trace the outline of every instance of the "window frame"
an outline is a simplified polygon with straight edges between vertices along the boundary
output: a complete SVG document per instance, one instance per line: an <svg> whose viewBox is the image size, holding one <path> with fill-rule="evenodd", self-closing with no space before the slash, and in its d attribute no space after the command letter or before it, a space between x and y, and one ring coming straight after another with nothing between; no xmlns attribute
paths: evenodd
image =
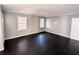
<svg viewBox="0 0 79 59"><path fill-rule="evenodd" d="M28 26L28 17L26 16L17 16L17 31L20 31L27 30ZM26 25L25 23L26 28L24 29L19 29L19 23L18 25L19 22L18 21L19 17L25 17L26 19Z"/></svg>
<svg viewBox="0 0 79 59"><path fill-rule="evenodd" d="M39 27L43 29L45 28L45 23L46 25L45 21L46 23L46 18L44 17L40 17L39 22L39 24L40 22ZM40 27L41 21L40 20L41 18L44 19L44 27Z"/></svg>

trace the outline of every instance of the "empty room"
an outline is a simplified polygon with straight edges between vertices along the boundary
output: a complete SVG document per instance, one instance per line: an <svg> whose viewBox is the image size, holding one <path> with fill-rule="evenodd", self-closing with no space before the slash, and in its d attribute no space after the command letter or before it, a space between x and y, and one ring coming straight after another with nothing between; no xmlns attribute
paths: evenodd
<svg viewBox="0 0 79 59"><path fill-rule="evenodd" d="M79 55L79 4L1 4L0 7L0 55Z"/></svg>

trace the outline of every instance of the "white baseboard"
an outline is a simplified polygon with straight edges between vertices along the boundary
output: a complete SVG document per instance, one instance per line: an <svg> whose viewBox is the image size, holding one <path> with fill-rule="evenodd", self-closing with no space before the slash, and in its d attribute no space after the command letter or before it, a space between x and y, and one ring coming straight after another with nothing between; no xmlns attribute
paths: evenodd
<svg viewBox="0 0 79 59"><path fill-rule="evenodd" d="M63 35L55 33L45 30L47 32L52 33L57 35L62 36L69 38L70 38L70 37Z"/></svg>
<svg viewBox="0 0 79 59"><path fill-rule="evenodd" d="M26 36L24 35L19 35L21 36L17 36L6 38L4 39L6 40L16 38L23 36Z"/></svg>
<svg viewBox="0 0 79 59"><path fill-rule="evenodd" d="M40 32L31 33L23 35L17 36L6 38L4 39L6 40L16 38L23 36L25 36L38 33L43 31L38 31ZM52 31L43 30L50 33L51 33L62 36L69 38L70 38L70 37L63 35L51 32Z"/></svg>
<svg viewBox="0 0 79 59"><path fill-rule="evenodd" d="M6 38L4 39L7 40L20 37L23 36L25 36L38 33L42 32L43 31L38 31L40 32L31 33L23 35L17 36Z"/></svg>

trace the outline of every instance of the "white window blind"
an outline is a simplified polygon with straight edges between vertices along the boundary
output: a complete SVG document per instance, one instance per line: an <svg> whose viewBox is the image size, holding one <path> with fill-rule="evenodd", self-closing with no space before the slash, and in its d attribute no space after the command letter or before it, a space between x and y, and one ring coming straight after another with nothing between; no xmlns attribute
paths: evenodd
<svg viewBox="0 0 79 59"><path fill-rule="evenodd" d="M26 30L27 28L27 17L17 16L17 20L18 30Z"/></svg>

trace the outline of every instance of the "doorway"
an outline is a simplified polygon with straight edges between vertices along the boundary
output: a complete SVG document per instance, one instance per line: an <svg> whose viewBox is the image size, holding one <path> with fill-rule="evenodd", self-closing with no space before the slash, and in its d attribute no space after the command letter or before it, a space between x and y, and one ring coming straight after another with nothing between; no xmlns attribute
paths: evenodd
<svg viewBox="0 0 79 59"><path fill-rule="evenodd" d="M3 50L4 50L4 29L3 24L4 26L3 20L3 16L1 10L0 11L0 51Z"/></svg>
<svg viewBox="0 0 79 59"><path fill-rule="evenodd" d="M70 37L71 38L75 40L78 40L79 42L79 18L72 18L71 30Z"/></svg>

